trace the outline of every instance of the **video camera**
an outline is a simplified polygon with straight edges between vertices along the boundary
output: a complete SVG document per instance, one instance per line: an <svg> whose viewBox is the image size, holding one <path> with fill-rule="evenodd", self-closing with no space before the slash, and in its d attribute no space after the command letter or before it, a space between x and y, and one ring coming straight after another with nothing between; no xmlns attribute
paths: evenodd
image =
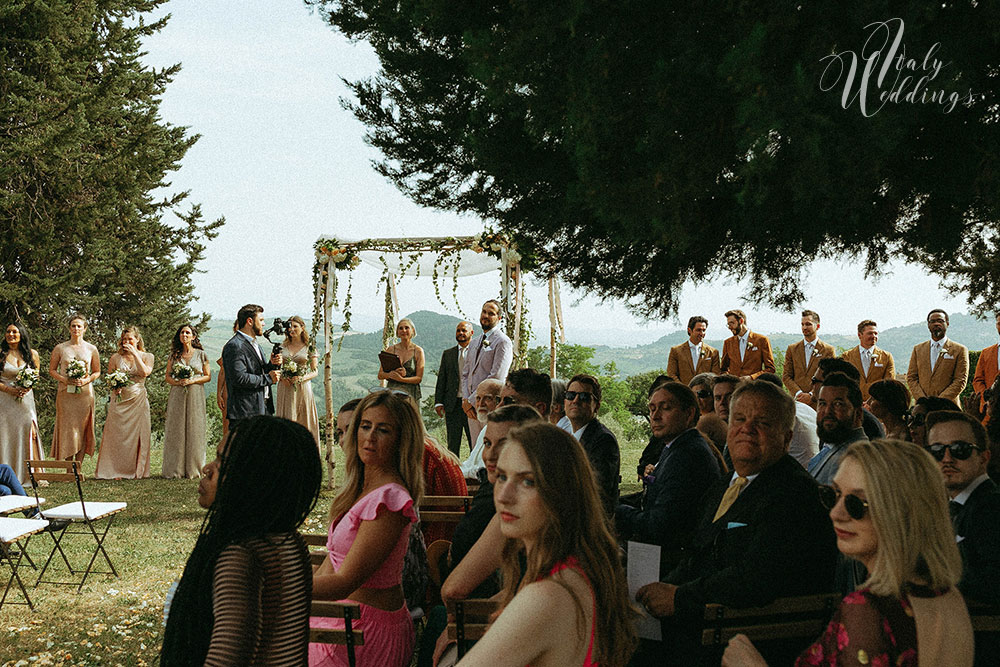
<svg viewBox="0 0 1000 667"><path fill-rule="evenodd" d="M275 318L271 327L263 332L263 336L272 344L272 356L280 354L282 344L280 341L276 343L270 339L270 334L280 334L288 337L291 322L282 320L281 318Z"/></svg>

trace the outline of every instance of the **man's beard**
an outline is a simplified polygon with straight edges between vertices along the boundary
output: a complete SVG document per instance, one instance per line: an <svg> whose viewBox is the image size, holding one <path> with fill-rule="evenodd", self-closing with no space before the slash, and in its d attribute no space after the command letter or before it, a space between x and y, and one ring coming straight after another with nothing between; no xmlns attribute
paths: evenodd
<svg viewBox="0 0 1000 667"><path fill-rule="evenodd" d="M482 424L486 424L489 412L490 411L484 410L477 410L477 421Z"/></svg>
<svg viewBox="0 0 1000 667"><path fill-rule="evenodd" d="M835 444L843 442L847 440L854 428L852 424L845 422L837 422L836 426L829 429L825 428L821 423L817 424L817 434L821 442Z"/></svg>

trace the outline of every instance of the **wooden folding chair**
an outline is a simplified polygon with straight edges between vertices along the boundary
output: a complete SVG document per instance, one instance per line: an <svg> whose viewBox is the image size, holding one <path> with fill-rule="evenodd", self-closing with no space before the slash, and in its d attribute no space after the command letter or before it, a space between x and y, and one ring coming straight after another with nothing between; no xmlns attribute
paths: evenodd
<svg viewBox="0 0 1000 667"><path fill-rule="evenodd" d="M0 517L8 516L17 512L21 512L36 508L46 501L44 498L39 498L27 496L13 495L0 496ZM33 569L38 569L25 549L27 545L27 539L23 544L19 542L15 542L11 544L11 548L19 550L24 558Z"/></svg>
<svg viewBox="0 0 1000 667"><path fill-rule="evenodd" d="M78 594L90 574L111 574L119 576L104 546L104 542L116 516L128 506L126 502L85 502L82 488L83 476L76 461L28 460L29 477L36 494L40 482L75 481L80 501L61 505L52 509L40 510L39 517L51 522L48 531L55 543L35 583L36 588L41 582L59 585L78 585ZM85 569L74 569L62 548L62 541L65 535L90 535L95 541L95 548ZM42 579L57 551L72 575L82 574L81 581L55 581ZM99 553L103 556L110 569L106 571L92 569ZM84 524L87 530L68 530L75 524ZM45 469L61 469L61 473L48 473ZM104 521L103 531L94 526Z"/></svg>
<svg viewBox="0 0 1000 667"><path fill-rule="evenodd" d="M474 642L482 638L490 627L492 614L498 609L500 603L491 599L467 599L465 600L449 600L446 606L449 616L449 621L447 631L449 640L457 641L458 657L462 658Z"/></svg>
<svg viewBox="0 0 1000 667"><path fill-rule="evenodd" d="M358 603L348 603L312 600L310 613L312 617L339 618L344 619L345 629L310 628L309 642L314 643L320 643L342 645L346 647L349 666L356 667L355 647L364 645L363 631L353 629L353 622L360 618L360 609Z"/></svg>
<svg viewBox="0 0 1000 667"><path fill-rule="evenodd" d="M16 583L24 598L24 603L12 602L10 604L25 604L34 609L31 600L18 572L21 561L25 554L27 543L31 536L45 529L50 523L46 520L0 517L0 563L6 562L10 568L10 576L7 581L0 599L0 610L6 601L12 585Z"/></svg>

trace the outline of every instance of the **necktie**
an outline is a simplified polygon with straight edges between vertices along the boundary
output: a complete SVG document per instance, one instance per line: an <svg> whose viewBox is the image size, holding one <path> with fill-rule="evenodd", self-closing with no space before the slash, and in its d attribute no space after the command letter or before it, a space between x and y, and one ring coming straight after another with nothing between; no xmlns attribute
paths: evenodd
<svg viewBox="0 0 1000 667"><path fill-rule="evenodd" d="M690 349L692 361L693 369L697 372L698 363L699 355L699 346L691 346Z"/></svg>
<svg viewBox="0 0 1000 667"><path fill-rule="evenodd" d="M467 350L467 346L465 347L459 347L458 364L458 377L461 378L464 366L466 360ZM462 387L459 387L458 391L458 395L460 398L463 397Z"/></svg>
<svg viewBox="0 0 1000 667"><path fill-rule="evenodd" d="M742 362L745 358L748 339L741 338L739 341L740 357Z"/></svg>
<svg viewBox="0 0 1000 667"><path fill-rule="evenodd" d="M726 491L722 498L718 509L714 517L713 522L718 521L729 509L736 500L743 487L750 481L746 478L739 475Z"/></svg>
<svg viewBox="0 0 1000 667"><path fill-rule="evenodd" d="M806 342L804 347L805 357L805 362L807 367L809 365L813 351L813 343Z"/></svg>
<svg viewBox="0 0 1000 667"><path fill-rule="evenodd" d="M868 375L871 362L871 351L867 349L863 349L861 354L863 369L866 377Z"/></svg>
<svg viewBox="0 0 1000 667"><path fill-rule="evenodd" d="M933 372L940 353L941 343L936 341L931 343L931 348L930 355L931 369Z"/></svg>
<svg viewBox="0 0 1000 667"><path fill-rule="evenodd" d="M949 501L949 510L950 516L952 520L953 525L957 523L957 519L963 508L963 505L953 500Z"/></svg>

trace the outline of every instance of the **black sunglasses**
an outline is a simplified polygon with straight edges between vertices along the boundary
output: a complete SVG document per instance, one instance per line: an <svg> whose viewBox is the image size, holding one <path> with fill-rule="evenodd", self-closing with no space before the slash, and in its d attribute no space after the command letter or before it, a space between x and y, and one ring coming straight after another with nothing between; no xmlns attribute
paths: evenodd
<svg viewBox="0 0 1000 667"><path fill-rule="evenodd" d="M502 398L500 402L501 406L506 406L515 404L516 400L514 396L509 395Z"/></svg>
<svg viewBox="0 0 1000 667"><path fill-rule="evenodd" d="M696 394L697 398L704 399L714 396L710 390L699 390Z"/></svg>
<svg viewBox="0 0 1000 667"><path fill-rule="evenodd" d="M868 502L853 494L848 494L844 497L844 507L848 514L852 519L859 520L863 519L867 512L869 507ZM832 510L841 496L840 492L830 486L820 486L819 488L821 501L828 510Z"/></svg>
<svg viewBox="0 0 1000 667"><path fill-rule="evenodd" d="M592 400L593 394L587 391L566 391L564 396L565 400L571 402L576 399L584 403L588 403Z"/></svg>
<svg viewBox="0 0 1000 667"><path fill-rule="evenodd" d="M946 450L949 450L953 459L962 461L966 460L972 455L973 451L983 451L981 448L972 443L963 441L957 441L949 444L935 443L925 446L925 450L929 452L937 461L942 461Z"/></svg>

